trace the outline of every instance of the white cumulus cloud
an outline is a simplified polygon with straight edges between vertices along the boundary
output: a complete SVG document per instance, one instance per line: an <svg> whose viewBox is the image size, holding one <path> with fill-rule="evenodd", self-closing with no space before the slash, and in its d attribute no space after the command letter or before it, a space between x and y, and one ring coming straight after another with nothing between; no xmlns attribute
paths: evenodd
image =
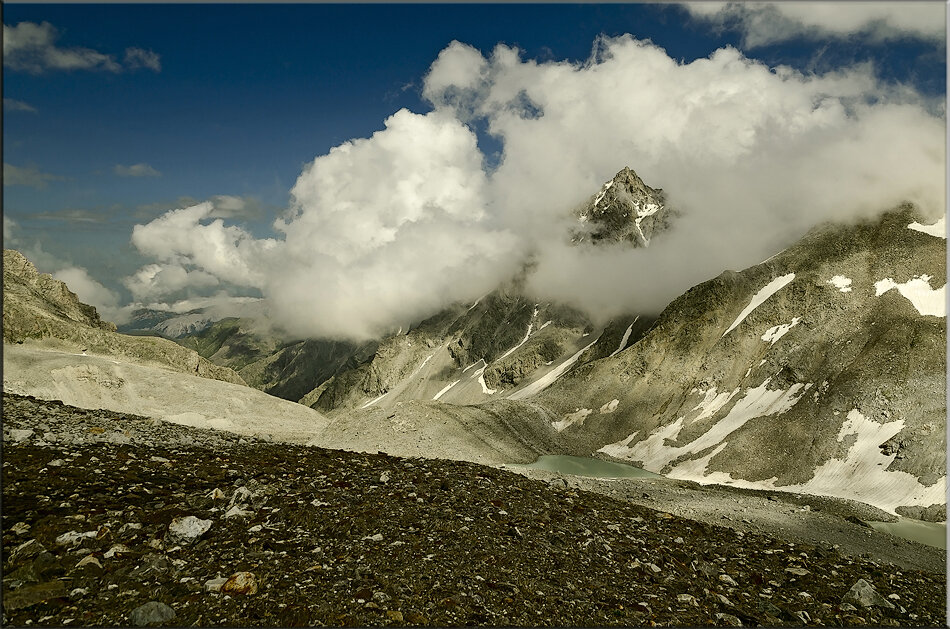
<svg viewBox="0 0 950 629"><path fill-rule="evenodd" d="M683 5L694 16L722 27L738 29L743 33L744 45L751 48L777 43L801 36L812 38L824 37L845 38L856 35L862 35L878 41L907 37L936 41L946 40L946 4L942 2L826 2L796 2L690 2Z"/></svg>
<svg viewBox="0 0 950 629"><path fill-rule="evenodd" d="M91 276L85 268L74 266L67 266L51 273L54 278L65 283L71 291L75 293L81 302L94 306L101 317L105 320L118 324L124 323L130 319L130 310L126 307L121 307L119 295L106 287Z"/></svg>
<svg viewBox="0 0 950 629"><path fill-rule="evenodd" d="M261 240L215 216L213 202L176 210L134 230L133 244L158 262L208 274L226 283L260 289L272 320L297 335L366 338L433 314L448 303L475 299L520 271L530 259L529 287L540 298L570 302L600 319L632 310L659 309L682 291L728 268L741 269L774 254L819 221L871 215L908 199L936 217L945 207L945 120L930 113L913 89L881 86L868 65L808 76L787 67L770 68L728 47L689 63L679 62L650 42L625 36L597 39L591 57L583 63L524 60L517 49L499 44L487 57L465 43L453 42L434 61L422 90L435 109L425 115L399 110L373 137L348 141L307 164L294 186L291 209L273 225L280 238ZM670 203L682 213L673 230L643 250L609 246L599 250L569 246L570 211L625 165L634 168L650 186L665 188ZM481 123L504 147L497 166L488 170L470 125Z"/></svg>

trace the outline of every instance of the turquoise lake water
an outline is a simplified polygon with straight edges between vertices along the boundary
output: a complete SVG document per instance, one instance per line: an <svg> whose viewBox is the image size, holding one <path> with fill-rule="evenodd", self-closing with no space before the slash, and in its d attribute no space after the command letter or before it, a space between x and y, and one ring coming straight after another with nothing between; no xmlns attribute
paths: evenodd
<svg viewBox="0 0 950 629"><path fill-rule="evenodd" d="M516 469L535 469L598 478L661 478L658 475L630 465L606 461L597 458L562 455L543 455L535 462L528 464L509 464L505 467Z"/></svg>
<svg viewBox="0 0 950 629"><path fill-rule="evenodd" d="M946 523L937 523L927 522L905 518L901 518L896 522L867 522L875 530L886 532L896 536L943 549L947 548L946 538L947 532Z"/></svg>

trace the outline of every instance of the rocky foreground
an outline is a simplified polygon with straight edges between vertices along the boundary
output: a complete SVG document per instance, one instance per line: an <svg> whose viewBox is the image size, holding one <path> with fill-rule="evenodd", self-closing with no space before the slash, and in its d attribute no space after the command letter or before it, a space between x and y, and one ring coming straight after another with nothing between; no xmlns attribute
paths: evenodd
<svg viewBox="0 0 950 629"><path fill-rule="evenodd" d="M57 403L3 394L3 625L473 625L852 625L933 626L946 624L945 576L842 555L831 547L804 545L684 519L636 505L470 463L390 457L274 443L104 411L86 411Z"/></svg>

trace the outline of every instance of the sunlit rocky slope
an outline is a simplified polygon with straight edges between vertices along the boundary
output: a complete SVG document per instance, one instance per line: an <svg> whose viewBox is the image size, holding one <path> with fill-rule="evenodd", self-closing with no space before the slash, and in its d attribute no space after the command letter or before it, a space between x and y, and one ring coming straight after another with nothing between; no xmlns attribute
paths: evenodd
<svg viewBox="0 0 950 629"><path fill-rule="evenodd" d="M244 385L240 377L229 368L219 366L168 340L154 337L133 337L115 333L116 327L113 323L102 321L94 307L80 302L64 283L38 271L32 263L17 250L4 250L3 271L3 343L39 345L68 352L81 353L85 352L130 359L162 366L177 371Z"/></svg>
<svg viewBox="0 0 950 629"><path fill-rule="evenodd" d="M815 229L798 243L765 262L738 273L728 271L692 289L671 303L644 337L616 355L580 365L534 399L558 416L557 426L576 454L598 452L675 478L852 498L907 515L942 518L945 509L946 415L946 242L942 223L926 226L910 207L903 207L875 220L852 225L827 225Z"/></svg>

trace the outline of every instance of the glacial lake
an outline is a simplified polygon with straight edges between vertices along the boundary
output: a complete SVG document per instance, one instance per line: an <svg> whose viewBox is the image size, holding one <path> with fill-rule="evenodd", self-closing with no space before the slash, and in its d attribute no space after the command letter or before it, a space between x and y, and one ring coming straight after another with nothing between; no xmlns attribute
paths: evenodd
<svg viewBox="0 0 950 629"><path fill-rule="evenodd" d="M543 455L535 462L528 464L506 464L505 468L516 469L535 469L589 477L604 478L661 478L661 476L633 466L614 462L605 461L597 458L562 455Z"/></svg>
<svg viewBox="0 0 950 629"><path fill-rule="evenodd" d="M939 523L928 522L906 518L902 518L895 522L883 522L871 521L867 522L873 529L907 539L946 550L947 546L946 541L947 530L945 522Z"/></svg>

